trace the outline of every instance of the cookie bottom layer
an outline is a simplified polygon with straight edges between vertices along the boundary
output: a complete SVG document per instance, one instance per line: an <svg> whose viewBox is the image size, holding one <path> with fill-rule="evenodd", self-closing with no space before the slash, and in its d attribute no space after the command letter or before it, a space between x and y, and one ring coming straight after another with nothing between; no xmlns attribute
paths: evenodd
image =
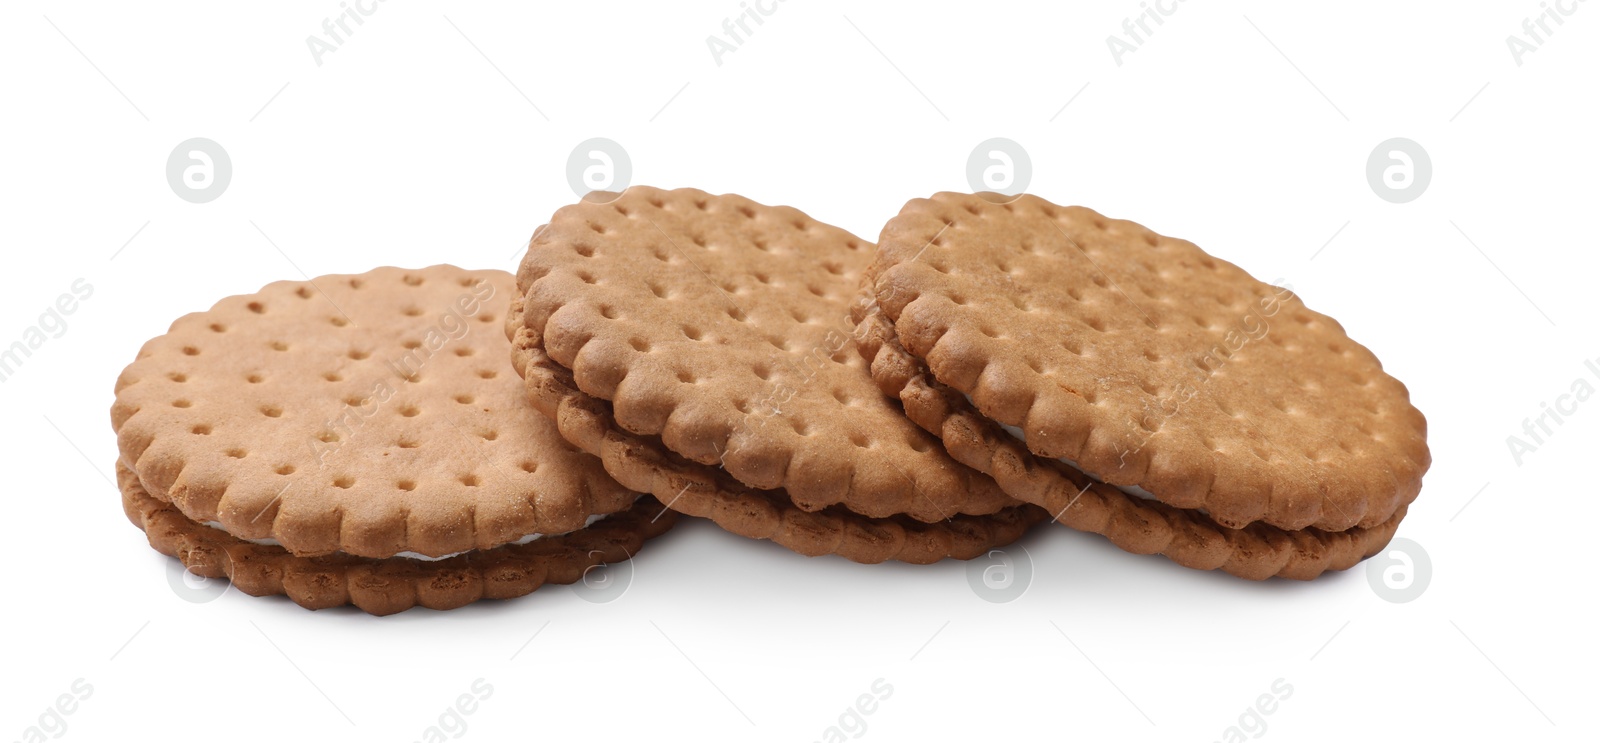
<svg viewBox="0 0 1600 743"><path fill-rule="evenodd" d="M137 475L119 461L116 470L125 513L133 524L145 531L151 547L182 562L192 573L209 578L227 578L241 591L252 596L285 595L304 608L321 609L351 604L373 615L389 615L418 605L437 610L454 609L482 599L505 599L526 595L544 584L574 584L590 567L631 559L647 540L668 531L677 516L647 494L631 507L581 530L517 545L507 545L435 561L424 561L401 557L376 559L340 554L316 557L296 557L280 546L253 544L215 528L192 521L173 506L150 495L141 485Z"/></svg>
<svg viewBox="0 0 1600 743"><path fill-rule="evenodd" d="M976 410L964 396L934 380L926 366L898 343L892 324L879 311L867 315L856 332L876 383L885 394L901 401L907 416L941 440L954 459L992 476L1009 496L1045 507L1056 520L1073 529L1104 535L1121 549L1138 554L1161 554L1186 567L1204 570L1218 569L1253 581L1277 577L1308 580L1330 570L1343 570L1378 552L1390 541L1407 510L1404 505L1380 525L1335 532L1314 529L1286 530L1258 522L1238 529L1222 526L1201 513L1133 496L1100 482L1060 462L1033 454L1019 441Z"/></svg>
<svg viewBox="0 0 1600 743"><path fill-rule="evenodd" d="M726 530L752 539L767 539L808 557L833 553L855 562L872 564L892 560L925 565L947 557L970 559L1019 539L1031 526L1049 518L1044 510L1029 504L1008 507L986 516L956 515L944 521L925 523L906 516L873 519L836 506L812 513L798 508L783 491L758 490L744 485L720 469L688 460L669 451L658 438L633 434L617 426L607 403L580 392L569 371L545 355L540 338L513 316L507 327L514 328L513 365L523 375L530 402L557 423L558 430L569 442L601 458L608 474L630 489L653 494L671 510L713 521ZM513 315L520 315L520 302L513 302Z"/></svg>

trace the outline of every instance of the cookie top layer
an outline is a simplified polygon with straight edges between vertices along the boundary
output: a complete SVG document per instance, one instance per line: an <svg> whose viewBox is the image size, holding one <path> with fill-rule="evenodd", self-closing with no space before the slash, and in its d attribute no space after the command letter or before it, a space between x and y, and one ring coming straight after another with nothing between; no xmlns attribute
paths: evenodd
<svg viewBox="0 0 1600 743"><path fill-rule="evenodd" d="M936 381L921 360L904 351L887 319L880 313L864 318L861 351L872 358L871 373L885 393L901 401L908 417L939 437L954 458L992 476L1005 491L1020 500L1042 506L1056 522L1073 529L1103 535L1119 548L1135 554L1160 554L1187 568L1218 570L1255 581L1277 576L1307 581L1330 570L1344 570L1384 548L1407 512L1404 505L1380 525L1330 532L1317 529L1284 530L1259 521L1238 529L1222 526L1198 509L1182 509L1096 481L1059 460L1032 455L1022 441L979 413L967 398Z"/></svg>
<svg viewBox="0 0 1600 743"><path fill-rule="evenodd" d="M149 341L118 379L112 416L121 454L151 494L176 506L192 521L219 521L231 535L248 539L274 538L295 555L347 554L378 559L407 551L434 556L507 544L530 534L560 534L583 528L588 517L627 509L637 496L606 475L599 461L566 443L548 420L527 404L501 325L515 285L509 273L440 266L417 270L382 268L363 274L271 283L255 294L224 298L209 310L180 317L166 334Z"/></svg>
<svg viewBox="0 0 1600 743"><path fill-rule="evenodd" d="M1118 486L1136 486L1179 508L1202 509L1220 524L1236 528L1260 520L1288 530L1311 526L1332 531L1381 524L1416 496L1429 462L1424 417L1410 404L1406 388L1331 318L1308 309L1292 291L1267 284L1187 241L1161 236L1133 222L1111 219L1084 207L1062 207L1029 195L1002 204L978 195L943 193L909 202L884 228L869 279L876 302L907 351L925 360L936 380L967 396L985 417L1016 429L1035 455L1069 460L1090 474Z"/></svg>
<svg viewBox="0 0 1600 743"><path fill-rule="evenodd" d="M936 440L910 422L877 390L853 345L849 307L874 245L789 207L766 206L736 195L715 196L694 189L664 190L634 187L604 204L587 201L562 208L534 236L517 278L525 292L526 326L542 337L550 358L571 371L581 391L611 403L616 423L628 432L659 437L670 451L704 465L719 465L750 488L786 491L797 507L813 512L838 503L862 515L881 518L904 513L927 523L960 513L987 514L1014 503L988 478L950 459Z"/></svg>
<svg viewBox="0 0 1600 743"><path fill-rule="evenodd" d="M506 330L511 337L513 365L525 379L528 396L535 407L555 421L563 437L601 459L610 474L625 485L655 495L669 510L710 520L730 532L754 539L766 539L806 556L835 554L856 562L871 564L892 560L925 565L947 558L971 559L1020 538L1029 527L1049 517L1040 507L1019 503L987 515L956 515L930 524L902 515L871 519L838 505L814 512L798 509L784 490L759 490L742 484L719 467L692 462L667 450L658 437L629 433L615 424L610 405L578 390L569 369L554 362L544 351L542 339L522 322L520 300L513 302Z"/></svg>

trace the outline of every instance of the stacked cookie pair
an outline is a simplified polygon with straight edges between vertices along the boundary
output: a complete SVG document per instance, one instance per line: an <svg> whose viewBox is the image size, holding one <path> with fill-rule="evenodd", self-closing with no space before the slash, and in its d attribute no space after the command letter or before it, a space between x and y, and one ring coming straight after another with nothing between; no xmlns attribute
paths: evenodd
<svg viewBox="0 0 1600 743"><path fill-rule="evenodd" d="M418 605L447 610L481 599L521 596L546 583L573 583L594 566L628 559L644 541L669 529L674 515L607 476L598 461L562 440L552 423L527 405L502 326L514 285L509 273L437 266L413 271L393 268L268 285L255 294L225 298L209 310L181 317L167 333L148 342L118 379L111 420L120 446L117 473L127 517L145 531L153 548L179 559L194 575L230 579L235 587L251 595L282 594L312 609L350 604L382 616Z"/></svg>
<svg viewBox="0 0 1600 743"><path fill-rule="evenodd" d="M806 555L837 554L864 564L893 560L927 564L949 556L966 560L1014 540L1047 514L1007 496L992 478L960 463L877 388L856 348L850 306L875 253L873 244L788 207L768 207L735 195L635 187L622 194L597 194L560 210L535 233L517 276L519 302L512 308L513 359L534 405L555 421L563 437L602 459L607 472L629 488L651 493L671 510L712 520L733 533L774 542Z"/></svg>
<svg viewBox="0 0 1600 743"><path fill-rule="evenodd" d="M875 381L958 460L993 477L1009 496L1048 508L1053 519L1075 529L1102 534L1130 553L1160 553L1185 566L1259 579L1275 576L1302 579L1348 568L1388 544L1430 465L1424 416L1410 404L1407 389L1332 318L1308 309L1289 288L1270 285L1189 243L1080 207L1061 207L1039 198L943 193L909 202L885 227L854 314Z"/></svg>
<svg viewBox="0 0 1600 743"><path fill-rule="evenodd" d="M1105 535L1123 549L1253 578L1305 578L1353 564L1387 543L1429 464L1422 418L1372 355L1296 298L1186 244L1076 207L948 194L911 202L875 245L788 207L768 207L737 196L638 187L564 207L536 231L517 275L440 266L276 283L183 318L144 347L119 378L113 414L125 511L153 545L201 576L226 577L247 594L284 594L309 609L351 604L374 614L524 595L544 583L572 583L593 566L629 558L682 513L809 555L837 554L860 563L974 558L1047 520Z"/></svg>
<svg viewBox="0 0 1600 743"><path fill-rule="evenodd" d="M1287 289L1266 284L1191 244L1079 207L1060 207L1036 197L947 194L910 201L874 244L786 207L768 207L737 196L637 187L563 208L535 234L517 277L521 305L513 309L514 356L536 406L555 419L563 436L602 459L609 474L674 509L807 554L837 553L862 562L970 557L1013 539L1021 527L1046 519L1105 536L1127 552L1163 554L1182 565L1260 579L1275 576L1304 579L1352 565L1386 545L1418 491L1429 461L1423 417L1372 354Z"/></svg>

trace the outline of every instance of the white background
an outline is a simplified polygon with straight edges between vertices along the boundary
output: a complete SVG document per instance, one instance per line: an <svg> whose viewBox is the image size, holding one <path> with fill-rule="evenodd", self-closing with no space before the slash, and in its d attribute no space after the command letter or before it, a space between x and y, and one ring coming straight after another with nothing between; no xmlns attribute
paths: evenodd
<svg viewBox="0 0 1600 743"><path fill-rule="evenodd" d="M0 389L7 488L0 733L15 741L80 677L94 690L66 720L65 739L187 738L416 740L479 677L495 690L466 721L468 740L661 736L691 740L817 740L880 677L894 689L856 732L868 740L1049 737L1215 741L1279 678L1295 691L1264 719L1271 740L1593 738L1593 598L1594 460L1600 401L1584 405L1518 466L1505 441L1572 384L1599 353L1594 216L1600 7L1585 3L1519 66L1506 45L1538 2L1299 5L1189 1L1118 65L1106 46L1139 2L973 8L787 1L718 66L706 44L740 2L459 4L388 0L319 66L306 46L337 0L263 5L7 3L0 20L4 289L0 294L0 345L10 345L79 277L95 293ZM907 198L969 188L964 163L978 141L1008 136L1032 155L1032 192L1181 235L1267 279L1281 278L1378 354L1428 417L1434 464L1401 532L1431 557L1431 582L1414 602L1388 603L1362 567L1311 582L1249 582L1121 553L1097 537L1041 527L1021 542L1033 574L1022 598L995 605L974 594L964 564L859 566L836 558L809 559L689 522L646 549L622 598L599 605L557 586L520 600L378 618L226 593L210 603L189 603L168 587L168 564L122 516L110 478L116 451L107 416L117 372L175 317L274 280L441 262L511 269L533 228L573 197L564 169L574 145L600 135L627 147L637 183L732 193L798 208L871 239ZM219 199L199 206L177 198L164 177L168 153L190 136L219 141L233 159L232 183ZM1434 178L1421 198L1399 206L1379 199L1365 180L1367 155L1389 137L1410 137L1430 153Z"/></svg>

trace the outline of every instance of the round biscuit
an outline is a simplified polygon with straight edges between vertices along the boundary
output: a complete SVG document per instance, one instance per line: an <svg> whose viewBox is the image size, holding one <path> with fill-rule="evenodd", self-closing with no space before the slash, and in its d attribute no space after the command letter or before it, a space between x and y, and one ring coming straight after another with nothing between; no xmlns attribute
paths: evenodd
<svg viewBox="0 0 1600 743"><path fill-rule="evenodd" d="M553 361L545 352L540 337L520 321L521 303L514 301L506 332L512 336L513 363L525 379L528 397L540 411L555 420L562 435L585 451L600 457L609 473L625 485L655 495L666 507L687 515L706 518L730 532L754 539L766 539L806 556L834 554L859 563L879 563L892 560L925 565L945 558L970 559L1019 539L1028 528L1048 517L1040 507L1020 503L988 515L958 515L929 524L903 515L872 519L836 505L816 512L799 509L782 490L762 490L744 485L720 468L691 461L668 450L659 438L632 433L619 426L611 414L612 405L578 390L571 371Z"/></svg>
<svg viewBox="0 0 1600 743"><path fill-rule="evenodd" d="M1390 541L1406 512L1404 505L1379 525L1329 532L1312 527L1290 531L1259 522L1238 529L1221 525L1200 510L1178 508L1156 500L1138 497L1093 479L1058 460L1037 456L993 421L981 415L964 396L932 378L924 364L901 347L888 320L880 313L863 317L862 350L872 357L872 374L886 395L901 401L908 417L938 436L956 459L992 476L1011 495L1044 508L1057 522L1076 530L1100 534L1125 551L1140 554L1160 554L1185 567L1203 570L1217 569L1252 581L1275 577L1309 580L1329 571L1344 570L1381 550Z"/></svg>
<svg viewBox="0 0 1600 743"><path fill-rule="evenodd" d="M584 529L523 544L512 544L435 561L398 557L371 559L342 554L317 557L298 557L279 546L260 545L241 540L222 530L192 521L175 507L147 493L134 472L119 460L115 466L125 514L145 533L152 549L179 560L190 573L207 578L226 578L240 591L253 596L283 595L307 609L325 609L349 604L373 615L389 615L417 606L438 610L454 609L482 599L506 599L525 595L546 584L575 584L591 567L628 560L638 553L644 542L669 530L676 516L646 496L628 508Z"/></svg>
<svg viewBox="0 0 1600 743"><path fill-rule="evenodd" d="M638 496L607 476L599 461L564 442L550 422L527 404L501 327L515 284L506 272L436 266L417 270L386 267L363 274L271 283L256 293L223 299L210 309L179 318L167 333L146 343L117 381L112 417L121 455L149 492L197 522L218 521L233 535L248 539L273 538L298 557L342 553L378 559L409 551L431 556L500 546L532 533L566 533L583 527L588 516L626 510Z"/></svg>
<svg viewBox="0 0 1600 743"><path fill-rule="evenodd" d="M1189 243L1080 207L1062 207L1031 195L1000 203L983 195L944 193L910 202L883 229L875 262L868 273L875 308L889 319L903 348L926 364L935 380L966 397L984 417L1019 430L1028 450L1043 458L1065 459L1106 483L1139 487L1175 508L1204 510L1220 525L1238 528L1260 521L1289 531L1311 527L1331 532L1382 525L1417 496L1430 461L1424 416L1411 405L1406 388L1332 318L1308 309L1291 290L1266 283Z"/></svg>
<svg viewBox="0 0 1600 743"><path fill-rule="evenodd" d="M783 490L798 508L816 512L838 504L873 519L904 514L931 523L959 514L987 514L1015 504L991 480L953 461L934 440L879 394L853 344L849 306L875 246L839 228L823 224L790 207L763 205L736 195L715 196L693 189L664 190L635 186L609 200L593 199L562 208L534 234L518 274L527 327L539 335L551 359L568 369L582 392L608 402L617 425L629 433L659 438L669 450L690 461L722 468L750 489Z"/></svg>

